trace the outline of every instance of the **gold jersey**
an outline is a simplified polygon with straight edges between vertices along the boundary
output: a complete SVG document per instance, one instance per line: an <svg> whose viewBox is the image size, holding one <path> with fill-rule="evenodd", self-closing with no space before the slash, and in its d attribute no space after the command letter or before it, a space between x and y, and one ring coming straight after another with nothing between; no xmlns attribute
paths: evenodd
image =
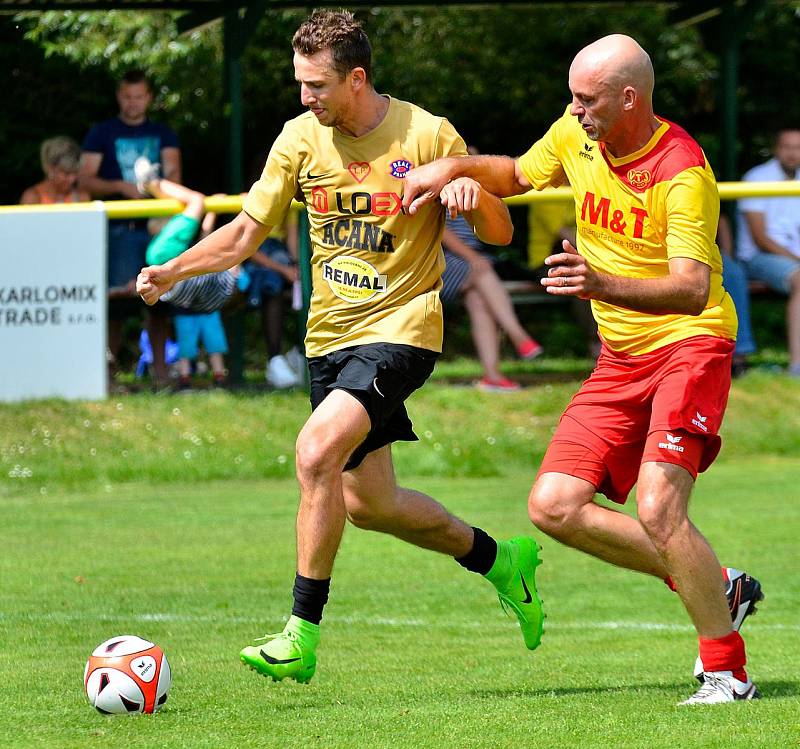
<svg viewBox="0 0 800 749"><path fill-rule="evenodd" d="M312 249L312 294L306 336L307 356L320 356L348 346L384 342L410 345L441 352L443 332L443 317L439 294L444 261L440 244L445 222L444 210L438 201L426 205L412 217L402 211L402 183L409 170L444 156L466 156L466 144L448 121L411 104L390 97L386 116L376 128L361 137L346 136L335 128L322 126L310 111L286 123L271 150L261 177L247 195L242 208L255 220L267 226L280 225L291 200L296 196L307 205Z"/></svg>
<svg viewBox="0 0 800 749"><path fill-rule="evenodd" d="M539 189L562 182L565 173L575 196L578 250L595 271L635 278L654 278L669 275L669 258L690 258L710 266L710 292L706 307L700 315L653 314L632 310L595 300L591 303L601 337L615 351L638 355L693 336L708 335L736 340L737 319L732 299L723 287L721 255L715 241L719 212L719 197L714 176L701 148L681 127L664 119L647 144L633 154L617 159L605 150L604 144L590 141L569 109L519 161L520 168L534 188Z"/></svg>

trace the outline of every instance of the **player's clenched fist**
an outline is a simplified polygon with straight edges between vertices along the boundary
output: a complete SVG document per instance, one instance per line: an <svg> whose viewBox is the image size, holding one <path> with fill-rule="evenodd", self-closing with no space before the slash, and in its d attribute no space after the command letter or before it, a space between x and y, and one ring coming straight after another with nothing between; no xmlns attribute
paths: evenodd
<svg viewBox="0 0 800 749"><path fill-rule="evenodd" d="M451 169L451 159L443 158L412 169L407 175L404 181L403 192L403 209L413 216L425 204L432 201L437 197L452 178Z"/></svg>
<svg viewBox="0 0 800 749"><path fill-rule="evenodd" d="M136 290L145 303L149 305L155 304L163 294L167 292L174 284L177 279L171 278L172 274L163 266L156 265L143 268L138 275L136 285Z"/></svg>

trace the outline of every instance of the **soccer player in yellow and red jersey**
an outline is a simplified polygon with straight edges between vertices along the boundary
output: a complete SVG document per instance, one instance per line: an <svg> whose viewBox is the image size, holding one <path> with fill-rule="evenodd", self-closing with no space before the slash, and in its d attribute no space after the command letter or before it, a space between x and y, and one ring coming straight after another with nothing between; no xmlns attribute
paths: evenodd
<svg viewBox="0 0 800 749"><path fill-rule="evenodd" d="M455 180L442 192L440 201L411 216L401 211L401 185L410 168L447 155L466 156L466 144L448 122L413 105L377 93L371 84L371 49L365 33L349 12L318 11L300 27L293 39L295 74L307 112L287 123L272 147L260 179L253 185L237 218L165 265L143 268L136 285L139 292L150 305L182 278L225 269L253 255L274 225L280 225L293 197L299 194L307 205L311 229L313 290L305 344L311 376L311 415L299 434L296 447L296 471L301 489L297 523L297 568L292 615L283 631L241 651L241 661L268 677L306 682L314 675L323 608L327 600L333 566L346 518L358 527L389 533L418 546L452 556L467 569L484 575L495 587L503 605L517 614L526 646L534 650L541 640L543 614L534 583L539 548L528 536L501 542L459 520L428 496L396 485L390 446L395 440L416 440L403 402L429 378L442 345L441 275L444 265L441 245L446 209L453 217L461 211L481 238L492 244L508 244L513 230L506 206L471 179ZM267 527L252 531L256 539L268 538Z"/></svg>
<svg viewBox="0 0 800 749"><path fill-rule="evenodd" d="M603 346L596 368L567 408L547 451L529 499L529 515L536 526L558 540L611 563L662 578L679 594L699 636L700 667L696 674L704 686L683 704L708 704L759 696L745 669L745 647L737 629L762 595L759 582L741 572L720 567L712 548L687 517L688 498L698 473L709 467L721 447L718 432L727 400L737 323L733 303L722 285L720 253L714 242L720 204L713 173L700 147L680 126L653 115L654 74L649 56L631 37L615 34L594 42L577 54L568 72L572 102L562 117L521 158L481 157L442 160L410 172L404 187L404 203L412 214L455 178L470 175L492 194L509 195L570 181L575 197L578 248L564 240L563 252L548 257L549 275L542 282L549 294L590 298ZM596 504L596 491L621 504L636 483L638 519Z"/></svg>

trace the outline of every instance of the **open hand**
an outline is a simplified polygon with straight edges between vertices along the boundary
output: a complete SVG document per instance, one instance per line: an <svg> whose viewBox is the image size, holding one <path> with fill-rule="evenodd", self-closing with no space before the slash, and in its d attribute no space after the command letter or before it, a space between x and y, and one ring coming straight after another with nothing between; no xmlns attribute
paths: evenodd
<svg viewBox="0 0 800 749"><path fill-rule="evenodd" d="M477 182L469 178L462 177L454 180L445 185L440 192L440 200L447 210L452 220L460 213L471 211L477 208L480 202L481 188Z"/></svg>
<svg viewBox="0 0 800 749"><path fill-rule="evenodd" d="M554 295L569 296L576 296L582 298L592 298L593 293L599 288L599 276L590 267L587 261L579 253L569 240L564 239L562 243L563 252L552 255L545 259L545 265L549 266L548 276L540 281L547 292Z"/></svg>

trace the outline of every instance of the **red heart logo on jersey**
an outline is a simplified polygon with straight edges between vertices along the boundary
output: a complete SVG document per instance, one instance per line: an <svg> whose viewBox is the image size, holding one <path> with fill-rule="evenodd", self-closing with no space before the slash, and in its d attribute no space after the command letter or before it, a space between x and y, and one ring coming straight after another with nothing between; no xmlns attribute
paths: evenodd
<svg viewBox="0 0 800 749"><path fill-rule="evenodd" d="M348 165L348 170L350 173L358 183L362 183L364 181L371 171L371 165L367 162L353 162Z"/></svg>

